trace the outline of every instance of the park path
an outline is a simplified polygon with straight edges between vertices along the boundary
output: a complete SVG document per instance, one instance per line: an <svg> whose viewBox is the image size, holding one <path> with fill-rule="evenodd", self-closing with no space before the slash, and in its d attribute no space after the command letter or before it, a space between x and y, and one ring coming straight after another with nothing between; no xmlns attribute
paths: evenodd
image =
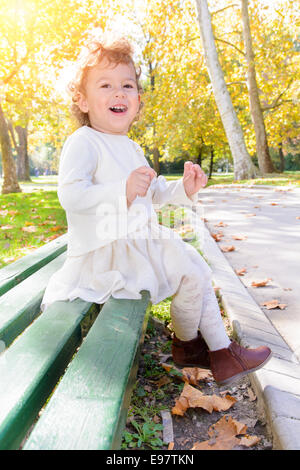
<svg viewBox="0 0 300 470"><path fill-rule="evenodd" d="M218 234L222 236L218 244L219 248L233 245L236 250L223 253L234 270L239 270L245 268L245 273L238 277L273 325L284 339L300 361L300 288L299 284L300 270L300 188L252 186L219 186L205 188L200 194L200 202L203 207L207 226L211 234ZM260 304L274 299L287 306L283 309L277 308L268 310ZM270 279L264 287L253 287L251 283L261 281ZM241 236L241 240L234 239L233 236Z"/></svg>

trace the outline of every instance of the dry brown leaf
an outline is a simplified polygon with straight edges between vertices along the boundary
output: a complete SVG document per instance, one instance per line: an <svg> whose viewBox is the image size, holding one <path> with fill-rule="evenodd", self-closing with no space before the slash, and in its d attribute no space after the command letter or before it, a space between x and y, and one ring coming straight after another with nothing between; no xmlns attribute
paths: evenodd
<svg viewBox="0 0 300 470"><path fill-rule="evenodd" d="M50 226L50 231L54 231L53 232L63 229L63 227L58 225L59 226L51 227Z"/></svg>
<svg viewBox="0 0 300 470"><path fill-rule="evenodd" d="M274 206L279 204L275 202L272 202L269 204Z"/></svg>
<svg viewBox="0 0 300 470"><path fill-rule="evenodd" d="M229 225L227 224L222 221L221 221L217 224L215 224L215 226L220 227L225 227Z"/></svg>
<svg viewBox="0 0 300 470"><path fill-rule="evenodd" d="M234 436L228 436L230 437L225 437L222 439L211 438L210 440L195 443L191 450L229 450L233 449L236 445L238 445L240 440Z"/></svg>
<svg viewBox="0 0 300 470"><path fill-rule="evenodd" d="M33 225L28 225L30 226L22 227L22 231L31 232L35 232L37 231L37 227Z"/></svg>
<svg viewBox="0 0 300 470"><path fill-rule="evenodd" d="M255 213L254 213L249 213L244 215L247 217L257 216L256 215Z"/></svg>
<svg viewBox="0 0 300 470"><path fill-rule="evenodd" d="M188 408L197 408L199 407L204 409L210 413L213 411L225 411L231 407L237 400L233 397L227 395L223 398L216 395L205 395L200 391L188 384L186 382L180 397L176 401L175 405L172 410L172 414L177 414L183 416L185 412Z"/></svg>
<svg viewBox="0 0 300 470"><path fill-rule="evenodd" d="M194 367L190 367L190 368L187 367L182 369L183 376L183 380L188 383L192 385L197 385L199 381L207 379L211 379L213 376L210 371L211 370Z"/></svg>
<svg viewBox="0 0 300 470"><path fill-rule="evenodd" d="M173 450L174 448L174 442L170 442L168 446L168 450Z"/></svg>
<svg viewBox="0 0 300 470"><path fill-rule="evenodd" d="M246 446L246 447L250 447L255 445L261 440L260 437L256 436L244 435L240 440L239 445Z"/></svg>
<svg viewBox="0 0 300 470"><path fill-rule="evenodd" d="M239 274L237 275L242 276L247 272L245 267L240 269L235 270L236 274Z"/></svg>
<svg viewBox="0 0 300 470"><path fill-rule="evenodd" d="M296 219L300 219L300 216L296 216Z"/></svg>
<svg viewBox="0 0 300 470"><path fill-rule="evenodd" d="M236 250L234 249L236 248L232 245L225 245L221 247L221 251L224 252L228 252Z"/></svg>
<svg viewBox="0 0 300 470"><path fill-rule="evenodd" d="M221 240L224 235L223 233L219 232L217 233L212 233L211 235L217 242Z"/></svg>
<svg viewBox="0 0 300 470"><path fill-rule="evenodd" d="M197 443L193 446L192 450L229 450L231 449L240 443L240 439L235 436L239 434L243 434L246 432L247 426L235 420L229 415L225 415L216 423L209 428L208 433L210 439L206 441Z"/></svg>
<svg viewBox="0 0 300 470"><path fill-rule="evenodd" d="M224 415L218 422L209 427L208 433L210 437L217 437L221 434L225 435L234 435L245 434L247 429L247 425L236 420L229 415Z"/></svg>
<svg viewBox="0 0 300 470"><path fill-rule="evenodd" d="M173 381L168 377L165 375L162 377L157 381L150 381L153 383L159 388Z"/></svg>
<svg viewBox="0 0 300 470"><path fill-rule="evenodd" d="M272 278L268 278L262 281L253 281L251 284L251 286L256 287L261 287L265 286L268 282L272 280Z"/></svg>
<svg viewBox="0 0 300 470"><path fill-rule="evenodd" d="M209 428L208 433L210 440L195 443L192 450L230 450L239 445L243 445L249 447L258 443L260 439L259 437L246 435L241 438L235 436L246 433L247 427L244 423L238 422L229 415L225 415L216 423Z"/></svg>
<svg viewBox="0 0 300 470"><path fill-rule="evenodd" d="M261 305L266 307L268 309L272 309L276 308L285 309L285 306L286 308L287 304L282 304L276 299L275 299L261 303Z"/></svg>
<svg viewBox="0 0 300 470"><path fill-rule="evenodd" d="M161 363L161 365L166 371L171 373L174 372L175 376L179 378L186 383L192 384L193 385L197 385L200 380L210 379L213 377L211 372L207 369L205 369L194 367L188 367L181 369L171 365L165 363Z"/></svg>
<svg viewBox="0 0 300 470"><path fill-rule="evenodd" d="M243 240L247 239L247 236L243 235L232 235L232 238L236 240Z"/></svg>

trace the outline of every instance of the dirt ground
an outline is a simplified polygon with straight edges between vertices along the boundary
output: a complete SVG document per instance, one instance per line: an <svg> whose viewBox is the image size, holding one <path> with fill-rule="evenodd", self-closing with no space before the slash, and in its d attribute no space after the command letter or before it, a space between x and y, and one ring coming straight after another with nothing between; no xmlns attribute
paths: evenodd
<svg viewBox="0 0 300 470"><path fill-rule="evenodd" d="M173 433L173 444L169 448L173 450L191 450L196 442L202 442L210 439L208 433L209 427L218 422L223 415L228 415L247 426L246 436L259 436L259 442L251 447L236 445L232 450L272 450L272 444L271 439L267 432L265 417L261 415L258 409L257 399L251 386L249 378L247 376L229 386L218 386L212 378L199 381L195 387L206 395L213 395L224 396L228 394L236 399L234 405L226 411L214 411L210 413L201 408L188 408L183 416L171 414L172 418L165 432ZM137 411L143 408L148 410L150 415L156 413L152 418L155 423L162 423L162 418L160 412L154 412L164 406L170 413L180 395L183 385L182 378L171 375L162 367L161 363L173 364L170 352L171 338L169 329L155 319L151 319L151 327L147 331L140 359L136 386L134 394L139 393L138 403L133 399L133 405L128 416L126 428L128 432L136 432L131 424L131 420L142 421ZM163 430L156 433L163 440ZM168 449L168 445L161 445L159 449ZM142 449L148 449L152 446L142 445ZM161 385L160 379L168 383Z"/></svg>

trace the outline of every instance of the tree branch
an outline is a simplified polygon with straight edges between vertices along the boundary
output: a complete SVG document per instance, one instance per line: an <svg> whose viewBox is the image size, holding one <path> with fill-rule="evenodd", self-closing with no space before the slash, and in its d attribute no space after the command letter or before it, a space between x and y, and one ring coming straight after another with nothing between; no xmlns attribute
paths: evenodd
<svg viewBox="0 0 300 470"><path fill-rule="evenodd" d="M225 40L218 38L215 36L214 37L215 41L223 42L224 43L231 46L231 47L235 48L238 52L244 56L245 56L245 53L243 51L233 44Z"/></svg>
<svg viewBox="0 0 300 470"><path fill-rule="evenodd" d="M210 12L211 16L212 16L225 10L232 7L239 7L239 5L237 4L231 4L229 5L224 7L224 8Z"/></svg>

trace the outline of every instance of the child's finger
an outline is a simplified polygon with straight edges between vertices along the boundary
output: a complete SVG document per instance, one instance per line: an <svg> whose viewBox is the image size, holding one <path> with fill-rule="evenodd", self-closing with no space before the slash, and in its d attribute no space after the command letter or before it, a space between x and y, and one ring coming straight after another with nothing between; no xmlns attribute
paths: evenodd
<svg viewBox="0 0 300 470"><path fill-rule="evenodd" d="M157 176L157 174L155 170L150 167L144 166L142 166L134 170L140 173L146 174L150 176L151 180L155 177Z"/></svg>

